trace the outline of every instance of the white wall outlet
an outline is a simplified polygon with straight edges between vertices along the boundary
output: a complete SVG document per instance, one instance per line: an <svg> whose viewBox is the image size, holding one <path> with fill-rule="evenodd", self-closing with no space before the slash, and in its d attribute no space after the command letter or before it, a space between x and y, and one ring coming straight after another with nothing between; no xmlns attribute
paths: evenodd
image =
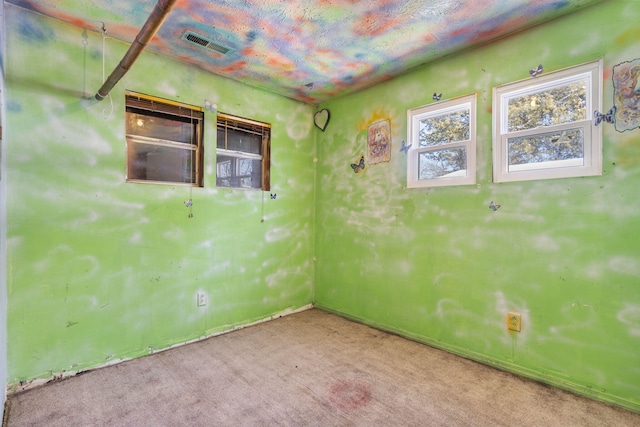
<svg viewBox="0 0 640 427"><path fill-rule="evenodd" d="M207 302L207 297L205 293L203 292L198 292L197 295L197 307L206 306Z"/></svg>

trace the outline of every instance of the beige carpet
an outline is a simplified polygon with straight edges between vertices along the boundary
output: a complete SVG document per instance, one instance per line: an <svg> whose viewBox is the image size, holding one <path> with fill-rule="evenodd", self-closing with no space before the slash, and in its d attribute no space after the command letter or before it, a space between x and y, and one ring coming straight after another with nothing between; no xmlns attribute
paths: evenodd
<svg viewBox="0 0 640 427"><path fill-rule="evenodd" d="M29 426L447 426L640 426L640 415L537 383L314 309L164 352L89 372L11 396L9 400L7 421L8 427Z"/></svg>

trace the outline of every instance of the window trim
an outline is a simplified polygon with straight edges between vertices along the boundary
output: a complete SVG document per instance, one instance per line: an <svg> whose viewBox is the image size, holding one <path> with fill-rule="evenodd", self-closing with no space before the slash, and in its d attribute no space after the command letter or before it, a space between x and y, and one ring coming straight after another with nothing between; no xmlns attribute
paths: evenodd
<svg viewBox="0 0 640 427"><path fill-rule="evenodd" d="M218 112L216 118L216 135L221 120L228 123L233 122L260 127L263 132L251 132L243 128L242 131L250 133L254 133L262 136L261 155L235 150L230 150L219 148L216 140L216 182L217 184L218 166L217 158L219 153L237 159L251 159L255 160L261 157L261 166L262 170L261 183L261 188L250 187L224 186L215 186L222 188L269 191L270 189L270 174L271 154L270 150L271 142L271 124L228 114L222 112Z"/></svg>
<svg viewBox="0 0 640 427"><path fill-rule="evenodd" d="M129 183L158 184L164 185L198 187L203 187L203 173L204 143L203 139L204 131L204 109L200 107L126 90L125 95L125 117L129 108L163 114L193 119L198 121L195 127L195 134L196 144L187 144L166 139L149 137L133 134L127 134L125 125L125 136L127 147L125 181ZM195 152L195 173L190 182L166 181L134 178L130 178L129 149L129 144L133 142L185 150Z"/></svg>
<svg viewBox="0 0 640 427"><path fill-rule="evenodd" d="M539 76L499 86L493 88L493 182L511 182L602 175L602 128L594 126L593 111L602 109L603 67L603 60L599 59ZM515 97L531 94L563 85L586 80L589 91L586 104L586 119L557 125L539 127L510 133L506 131L508 116L508 100ZM528 168L516 171L508 171L508 153L507 146L509 138L540 135L568 129L582 129L584 138L583 166L559 166L555 167L548 165L538 168Z"/></svg>
<svg viewBox="0 0 640 427"><path fill-rule="evenodd" d="M407 143L410 147L407 153L407 188L417 188L464 185L471 185L476 183L476 114L477 93L467 95L407 110ZM470 116L469 123L469 139L430 147L419 147L418 142L419 122L421 118L437 116L450 112L457 111L468 106ZM465 176L443 177L422 180L418 179L418 155L424 152L443 150L444 147L449 148L465 147L467 152L467 167Z"/></svg>

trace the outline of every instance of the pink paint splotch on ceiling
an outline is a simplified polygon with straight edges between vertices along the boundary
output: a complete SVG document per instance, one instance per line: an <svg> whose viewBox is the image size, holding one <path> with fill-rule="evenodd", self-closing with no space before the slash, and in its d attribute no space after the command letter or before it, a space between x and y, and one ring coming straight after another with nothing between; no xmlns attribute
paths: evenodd
<svg viewBox="0 0 640 427"><path fill-rule="evenodd" d="M365 88L425 63L467 47L489 42L494 39L577 10L601 0L293 0L179 0L150 44L148 49L192 63L208 71L309 103L319 103L335 96ZM13 4L98 32L105 25L110 37L132 42L157 1L103 0L8 0ZM184 41L183 36L188 30L229 50L224 54Z"/></svg>

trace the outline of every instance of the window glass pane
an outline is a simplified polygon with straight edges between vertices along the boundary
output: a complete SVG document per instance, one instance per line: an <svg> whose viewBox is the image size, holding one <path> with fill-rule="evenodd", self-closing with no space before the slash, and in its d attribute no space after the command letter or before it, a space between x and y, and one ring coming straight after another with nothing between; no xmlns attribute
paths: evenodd
<svg viewBox="0 0 640 427"><path fill-rule="evenodd" d="M217 163L217 186L231 187L231 166L232 160L228 159L229 160L220 161L220 159Z"/></svg>
<svg viewBox="0 0 640 427"><path fill-rule="evenodd" d="M238 170L238 175L243 176L250 176L252 172L252 169L253 163L251 159L239 159L237 160Z"/></svg>
<svg viewBox="0 0 640 427"><path fill-rule="evenodd" d="M419 174L418 179L422 180L446 177L466 176L467 155L465 147L456 147L458 148L437 150L420 153L418 159L419 164L418 167Z"/></svg>
<svg viewBox="0 0 640 427"><path fill-rule="evenodd" d="M190 144L195 141L194 134L195 125L191 123L189 118L174 116L170 116L165 114L149 112L134 112L134 109L128 109L127 116L127 134L159 139Z"/></svg>
<svg viewBox="0 0 640 427"><path fill-rule="evenodd" d="M587 101L587 87L584 81L551 88L525 95L508 99L508 113L507 132L511 132L530 129L543 126L549 126L573 122L587 119L586 105Z"/></svg>
<svg viewBox="0 0 640 427"><path fill-rule="evenodd" d="M576 166L584 166L584 137L582 128L543 133L515 138L508 138L507 146L508 154L508 171L528 170Z"/></svg>
<svg viewBox="0 0 640 427"><path fill-rule="evenodd" d="M217 148L225 149L226 141L225 136L225 132L226 128L222 126L218 126L217 129Z"/></svg>
<svg viewBox="0 0 640 427"><path fill-rule="evenodd" d="M260 189L262 185L262 163L261 159L256 159L246 158L224 155L219 152L217 156L217 186L226 187L230 187L253 188Z"/></svg>
<svg viewBox="0 0 640 427"><path fill-rule="evenodd" d="M141 143L129 140L127 146L128 147L127 164L128 179L184 183L190 183L195 182L196 171L195 168L196 163L195 158L196 154L195 150L186 148L172 147L160 145Z"/></svg>
<svg viewBox="0 0 640 427"><path fill-rule="evenodd" d="M220 178L230 178L231 176L231 160L226 160L222 161L218 161L217 164L217 176Z"/></svg>
<svg viewBox="0 0 640 427"><path fill-rule="evenodd" d="M435 146L452 142L465 141L469 139L470 113L470 109L462 109L457 111L435 116L425 118L419 120L419 145L423 147L430 146Z"/></svg>
<svg viewBox="0 0 640 427"><path fill-rule="evenodd" d="M255 154L261 154L261 149L262 137L259 135L241 130L226 128L227 135L227 139L226 141L227 145L226 149L229 150Z"/></svg>

